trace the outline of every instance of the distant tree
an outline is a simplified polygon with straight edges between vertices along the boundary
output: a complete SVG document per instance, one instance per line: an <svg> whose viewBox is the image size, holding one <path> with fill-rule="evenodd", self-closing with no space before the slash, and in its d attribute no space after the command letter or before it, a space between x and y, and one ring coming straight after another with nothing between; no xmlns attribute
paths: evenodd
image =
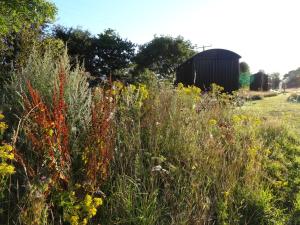
<svg viewBox="0 0 300 225"><path fill-rule="evenodd" d="M154 39L144 45L140 46L139 51L135 59L135 61L138 66L138 68L143 69L147 68L156 73L159 77L164 78L172 78L173 75L177 67L186 60L191 57L195 54L194 48L190 41L185 40L180 36L175 38L168 36L161 36L159 37L154 37Z"/></svg>
<svg viewBox="0 0 300 225"><path fill-rule="evenodd" d="M250 78L251 74L250 73L250 69L249 65L245 62L240 62L240 72L239 81L240 87L244 88L248 88L250 84Z"/></svg>
<svg viewBox="0 0 300 225"><path fill-rule="evenodd" d="M52 31L52 33L54 37L63 41L67 47L69 56L70 56L71 61L71 65L75 65L77 62L84 65L87 71L93 73L95 68L93 62L95 57L94 52L94 47L93 43L95 38L93 37L89 31L80 29L81 28L68 28L61 26L55 26Z"/></svg>
<svg viewBox="0 0 300 225"><path fill-rule="evenodd" d="M284 75L284 79L286 84L288 88L295 88L300 87L300 68L299 68L295 70L293 70Z"/></svg>
<svg viewBox="0 0 300 225"><path fill-rule="evenodd" d="M274 73L270 74L270 76L272 84L272 89L279 89L279 85L281 81L280 77L280 73Z"/></svg>
<svg viewBox="0 0 300 225"><path fill-rule="evenodd" d="M77 61L80 63L84 63L86 70L94 76L104 76L109 77L110 75L114 76L117 71L127 68L131 62L135 54L135 44L134 44L126 39L121 38L114 30L110 29L105 30L104 32L96 36L91 35L91 33L85 30L78 28L67 28L60 26L56 26L53 30L54 37L58 38L64 41L68 48L68 52L71 57L73 64Z"/></svg>
<svg viewBox="0 0 300 225"><path fill-rule="evenodd" d="M106 29L103 33L99 34L97 38L94 39L93 46L93 52L95 57L94 60L94 74L100 76L104 75L107 76L113 75L114 72L118 70L123 69L129 66L132 60L135 55L135 44L130 41L126 39L121 38L115 31L111 29Z"/></svg>
<svg viewBox="0 0 300 225"><path fill-rule="evenodd" d="M240 62L240 73L246 73L246 72L250 73L250 69L249 65L245 62Z"/></svg>

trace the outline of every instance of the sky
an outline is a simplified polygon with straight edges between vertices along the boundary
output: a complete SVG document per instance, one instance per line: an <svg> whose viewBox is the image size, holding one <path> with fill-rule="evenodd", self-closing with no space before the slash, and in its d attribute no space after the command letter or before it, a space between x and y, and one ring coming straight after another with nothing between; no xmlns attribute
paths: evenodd
<svg viewBox="0 0 300 225"><path fill-rule="evenodd" d="M268 73L278 72L284 74L291 70L297 69L300 65L300 0L294 0L74 0L52 0L58 8L58 13L56 23L69 27L80 27L96 35L108 28L116 30L122 38L126 38L137 44L143 44L152 40L155 35L170 35L174 37L180 35L199 47L205 45L212 45L212 48L221 48L233 51L242 56L241 60L248 63L252 73L262 70Z"/></svg>

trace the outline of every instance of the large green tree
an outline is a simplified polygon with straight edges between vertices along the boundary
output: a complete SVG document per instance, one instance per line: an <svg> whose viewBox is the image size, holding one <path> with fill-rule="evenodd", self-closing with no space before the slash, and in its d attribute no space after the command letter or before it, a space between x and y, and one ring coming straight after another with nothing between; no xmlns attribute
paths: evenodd
<svg viewBox="0 0 300 225"><path fill-rule="evenodd" d="M78 60L80 63L84 63L85 67L91 74L91 75L100 77L105 76L109 77L110 75L114 76L114 75L118 70L126 68L130 65L135 54L135 45L130 41L126 39L121 38L114 30L110 29L105 30L104 32L95 36L91 35L88 31L83 30L79 28L65 28L61 26L54 27L53 33L54 37L63 40L66 44L68 48L68 52L73 60L73 62Z"/></svg>
<svg viewBox="0 0 300 225"><path fill-rule="evenodd" d="M300 68L299 68L295 70L293 70L284 75L284 79L286 84L288 88L296 88L300 87Z"/></svg>
<svg viewBox="0 0 300 225"><path fill-rule="evenodd" d="M240 62L239 66L240 64L240 73L250 73L250 69L249 65L245 62Z"/></svg>
<svg viewBox="0 0 300 225"><path fill-rule="evenodd" d="M270 74L270 76L272 84L272 89L279 89L279 85L281 81L280 77L280 73L277 72L275 73Z"/></svg>
<svg viewBox="0 0 300 225"><path fill-rule="evenodd" d="M45 0L0 0L0 37L1 41L0 46L0 59L1 64L11 63L10 62L15 59L19 52L22 47L28 47L38 35L40 35L42 30L46 24L54 20L57 10L54 4L49 2Z"/></svg>
<svg viewBox="0 0 300 225"><path fill-rule="evenodd" d="M87 71L93 73L94 69L94 66L93 61L95 57L94 52L94 38L89 31L80 29L81 28L68 28L61 26L55 26L53 29L53 37L59 39L63 41L67 47L69 56L70 56L71 61L71 65L75 65L77 62L84 65Z"/></svg>
<svg viewBox="0 0 300 225"><path fill-rule="evenodd" d="M154 37L154 39L144 45L140 46L139 51L135 59L136 64L142 69L147 68L156 73L159 77L164 78L173 78L174 73L177 67L186 60L195 54L194 47L190 41L185 40L180 36L175 38L168 36L162 36L158 37Z"/></svg>
<svg viewBox="0 0 300 225"><path fill-rule="evenodd" d="M15 31L17 33L24 29L28 28L32 28L32 26L39 26L48 22L52 21L55 17L56 12L57 10L54 4L49 2L46 0L0 0L0 35L5 36L11 34Z"/></svg>
<svg viewBox="0 0 300 225"><path fill-rule="evenodd" d="M57 10L54 4L44 0L1 0L0 3L0 72L0 87L1 89L3 84L10 76L11 68L18 69L24 66L32 49L36 42L40 43L43 39L43 31L47 24L54 20Z"/></svg>
<svg viewBox="0 0 300 225"><path fill-rule="evenodd" d="M97 38L94 39L94 52L95 56L94 60L95 70L95 74L110 76L111 75L113 76L115 71L128 67L132 61L132 60L135 55L135 44L130 41L126 39L121 38L115 31L111 29L106 29L103 33L99 34Z"/></svg>

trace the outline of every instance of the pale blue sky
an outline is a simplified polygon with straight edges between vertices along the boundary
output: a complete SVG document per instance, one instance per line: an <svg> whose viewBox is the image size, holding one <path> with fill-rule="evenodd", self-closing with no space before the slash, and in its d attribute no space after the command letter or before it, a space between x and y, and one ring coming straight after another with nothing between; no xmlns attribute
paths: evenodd
<svg viewBox="0 0 300 225"><path fill-rule="evenodd" d="M267 72L276 72L285 73L300 66L300 0L294 0L147 0L56 0L52 0L58 8L57 23L70 27L80 26L94 34L100 33L107 28L115 29L121 36L139 44L150 41L155 34L160 34L176 36L180 35L198 45L198 46L212 44L214 48L223 48L232 50L241 55L243 60L249 64L253 73L262 68Z"/></svg>

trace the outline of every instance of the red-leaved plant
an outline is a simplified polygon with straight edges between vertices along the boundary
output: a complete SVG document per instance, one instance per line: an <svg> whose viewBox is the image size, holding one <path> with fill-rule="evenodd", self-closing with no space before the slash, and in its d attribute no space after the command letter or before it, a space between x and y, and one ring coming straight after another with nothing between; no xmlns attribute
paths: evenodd
<svg viewBox="0 0 300 225"><path fill-rule="evenodd" d="M66 77L63 67L61 66L59 70L58 82L58 87L54 88L52 107L46 105L40 95L38 91L34 89L29 81L27 81L27 85L29 96L24 95L25 111L28 117L28 121L26 124L26 135L31 142L32 148L37 154L36 154L43 164L37 163L33 166L39 176L49 178L51 179L49 185L54 185L59 180L67 183L69 178L68 174L70 167L69 137L68 128L65 116L66 110L66 105L64 99L64 92Z"/></svg>
<svg viewBox="0 0 300 225"><path fill-rule="evenodd" d="M112 153L114 144L114 135L113 118L115 107L115 99L112 93L112 89L105 90L101 88L97 88L94 93L94 99L92 109L92 121L90 129L89 137L87 141L87 145L84 152L83 157L86 167L87 178L89 183L94 187L99 187L104 180L108 177L108 169L110 161L112 157Z"/></svg>

